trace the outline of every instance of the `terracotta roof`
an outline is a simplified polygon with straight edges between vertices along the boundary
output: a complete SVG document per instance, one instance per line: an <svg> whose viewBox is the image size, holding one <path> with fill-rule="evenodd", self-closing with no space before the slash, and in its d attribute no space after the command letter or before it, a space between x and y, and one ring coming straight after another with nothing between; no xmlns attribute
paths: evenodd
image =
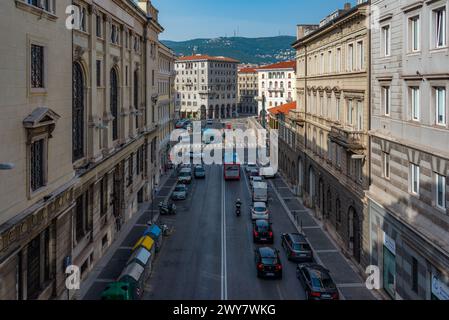
<svg viewBox="0 0 449 320"><path fill-rule="evenodd" d="M240 73L256 73L257 71L257 69L253 68L243 68L238 71Z"/></svg>
<svg viewBox="0 0 449 320"><path fill-rule="evenodd" d="M257 70L263 70L282 69L292 69L296 70L296 61L292 60L294 61L291 61L281 62L257 68Z"/></svg>
<svg viewBox="0 0 449 320"><path fill-rule="evenodd" d="M295 101L275 107L268 109L268 112L271 114L276 115L280 113L286 114L291 110L296 109L296 101Z"/></svg>
<svg viewBox="0 0 449 320"><path fill-rule="evenodd" d="M195 55L180 57L179 56L178 61L199 61L203 60L214 61L224 62L239 63L239 61L234 59L220 56L215 56L203 55L197 54L199 55Z"/></svg>

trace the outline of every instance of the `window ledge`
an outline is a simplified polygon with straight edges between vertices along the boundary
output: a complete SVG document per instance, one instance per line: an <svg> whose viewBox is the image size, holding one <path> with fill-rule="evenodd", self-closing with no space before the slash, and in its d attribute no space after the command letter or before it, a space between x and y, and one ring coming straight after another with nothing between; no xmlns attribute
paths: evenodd
<svg viewBox="0 0 449 320"><path fill-rule="evenodd" d="M16 7L23 10L36 15L40 17L43 17L51 21L55 21L59 18L56 15L43 9L30 4L22 0L15 0Z"/></svg>

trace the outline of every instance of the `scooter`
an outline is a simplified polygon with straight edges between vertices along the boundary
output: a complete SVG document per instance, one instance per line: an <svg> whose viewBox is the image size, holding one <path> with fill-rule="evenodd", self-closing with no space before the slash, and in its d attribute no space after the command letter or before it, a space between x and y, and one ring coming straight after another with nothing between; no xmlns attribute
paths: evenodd
<svg viewBox="0 0 449 320"><path fill-rule="evenodd" d="M241 214L241 204L236 204L236 214L238 218Z"/></svg>
<svg viewBox="0 0 449 320"><path fill-rule="evenodd" d="M175 215L176 213L176 208L175 204L169 204L171 205L162 202L158 204L160 205L159 206L160 214L163 215Z"/></svg>

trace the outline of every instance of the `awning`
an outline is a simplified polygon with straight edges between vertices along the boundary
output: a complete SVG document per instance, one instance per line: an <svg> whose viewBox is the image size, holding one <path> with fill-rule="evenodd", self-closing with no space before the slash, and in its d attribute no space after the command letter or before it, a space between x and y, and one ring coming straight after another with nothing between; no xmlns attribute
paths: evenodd
<svg viewBox="0 0 449 320"><path fill-rule="evenodd" d="M153 225L146 229L145 233L144 231L144 236L150 236L153 240L157 240L160 236L162 232L162 231L157 225Z"/></svg>
<svg viewBox="0 0 449 320"><path fill-rule="evenodd" d="M150 251L154 244L154 240L151 237L147 236L142 236L136 244L133 249L134 252L137 248L142 247Z"/></svg>

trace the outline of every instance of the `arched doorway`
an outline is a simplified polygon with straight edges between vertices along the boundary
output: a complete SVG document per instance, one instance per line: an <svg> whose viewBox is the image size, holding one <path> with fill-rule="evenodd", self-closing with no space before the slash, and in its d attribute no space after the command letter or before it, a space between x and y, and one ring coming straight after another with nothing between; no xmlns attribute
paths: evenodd
<svg viewBox="0 0 449 320"><path fill-rule="evenodd" d="M353 255L353 256L357 262L360 262L360 223L358 215L355 209L351 206L349 209L348 214L348 229L349 245L349 249Z"/></svg>
<svg viewBox="0 0 449 320"><path fill-rule="evenodd" d="M214 114L214 108L211 104L211 106L209 106L208 113L208 119L213 119L214 117L213 112Z"/></svg>
<svg viewBox="0 0 449 320"><path fill-rule="evenodd" d="M74 161L81 159L84 155L84 88L84 75L82 67L77 61L73 64L72 95L72 156Z"/></svg>
<svg viewBox="0 0 449 320"><path fill-rule="evenodd" d="M222 105L221 108L221 116L219 117L224 118L226 117L225 114L225 105Z"/></svg>
<svg viewBox="0 0 449 320"><path fill-rule="evenodd" d="M112 68L110 74L110 112L114 119L112 121L112 137L113 141L117 140L118 138L118 77L117 72L115 68Z"/></svg>
<svg viewBox="0 0 449 320"><path fill-rule="evenodd" d="M215 119L219 119L220 117L220 107L221 106L217 105L215 107Z"/></svg>
<svg viewBox="0 0 449 320"><path fill-rule="evenodd" d="M207 116L206 111L206 106L202 105L200 108L200 118L201 120L205 120Z"/></svg>
<svg viewBox="0 0 449 320"><path fill-rule="evenodd" d="M232 114L231 107L229 104L226 106L226 118L230 118L232 117L231 112Z"/></svg>

